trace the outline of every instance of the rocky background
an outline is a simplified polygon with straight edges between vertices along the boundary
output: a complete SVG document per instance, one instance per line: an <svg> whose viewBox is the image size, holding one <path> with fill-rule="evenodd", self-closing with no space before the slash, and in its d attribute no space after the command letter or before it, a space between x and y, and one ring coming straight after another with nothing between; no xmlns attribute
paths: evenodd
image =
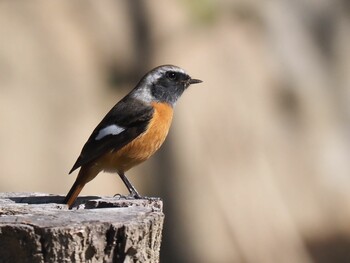
<svg viewBox="0 0 350 263"><path fill-rule="evenodd" d="M194 77L205 81L200 85L192 86L177 104L174 122L168 139L163 147L152 160L129 172L129 177L143 195L163 197L166 218L161 253L161 262L229 262L259 263L284 262L299 263L350 262L350 9L350 3L345 0L280 0L262 1L256 0L130 1L0 1L0 192L39 192L66 194L77 175L67 175L88 136L107 111L133 87L145 72L158 65L171 63L183 67ZM117 175L102 174L84 188L83 195L108 195L127 192Z"/></svg>

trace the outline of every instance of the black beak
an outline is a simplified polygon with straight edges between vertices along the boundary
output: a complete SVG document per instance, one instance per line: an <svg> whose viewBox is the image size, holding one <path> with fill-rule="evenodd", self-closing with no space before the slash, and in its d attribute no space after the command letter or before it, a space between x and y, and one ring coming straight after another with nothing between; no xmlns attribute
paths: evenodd
<svg viewBox="0 0 350 263"><path fill-rule="evenodd" d="M196 79L190 79L189 84L195 84L203 82L202 80Z"/></svg>

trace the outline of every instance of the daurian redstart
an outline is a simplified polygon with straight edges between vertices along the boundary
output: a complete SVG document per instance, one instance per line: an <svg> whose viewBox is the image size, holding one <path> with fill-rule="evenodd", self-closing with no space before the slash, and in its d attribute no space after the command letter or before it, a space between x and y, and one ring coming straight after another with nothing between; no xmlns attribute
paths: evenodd
<svg viewBox="0 0 350 263"><path fill-rule="evenodd" d="M143 162L153 155L160 147L165 139L172 121L173 113L173 109L177 101L182 94L190 85L202 82L201 80L193 79L181 68L171 65L163 65L152 70L143 77L134 89L115 105L107 114L94 130L85 144L80 155L69 173L81 167L75 182L66 197L64 202L71 208L80 192L87 183L93 179L102 171L117 172L129 191L131 196L137 198L141 198L134 186L130 183L125 174L129 169Z"/></svg>

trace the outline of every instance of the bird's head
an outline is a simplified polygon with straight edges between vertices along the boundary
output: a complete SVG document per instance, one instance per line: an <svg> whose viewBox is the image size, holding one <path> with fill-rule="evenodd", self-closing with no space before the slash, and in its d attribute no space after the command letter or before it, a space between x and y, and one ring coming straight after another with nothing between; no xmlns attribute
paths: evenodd
<svg viewBox="0 0 350 263"><path fill-rule="evenodd" d="M135 97L142 100L146 102L150 102L155 101L160 102L164 102L174 106L178 99L187 88L192 84L201 83L201 80L191 78L184 70L176 66L170 65L164 65L153 69L144 76L137 86L134 91Z"/></svg>

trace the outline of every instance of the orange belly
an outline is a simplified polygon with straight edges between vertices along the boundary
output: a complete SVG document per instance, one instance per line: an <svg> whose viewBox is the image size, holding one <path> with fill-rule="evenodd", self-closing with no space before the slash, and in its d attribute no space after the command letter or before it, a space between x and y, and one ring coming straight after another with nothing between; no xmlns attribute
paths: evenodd
<svg viewBox="0 0 350 263"><path fill-rule="evenodd" d="M124 172L148 159L150 157L158 150L164 141L168 133L171 123L173 115L173 110L170 105L163 103L153 103L154 111L153 117L148 126L147 130L131 142L116 152L111 152L105 155L101 161L103 162L102 166L108 171L119 171Z"/></svg>

